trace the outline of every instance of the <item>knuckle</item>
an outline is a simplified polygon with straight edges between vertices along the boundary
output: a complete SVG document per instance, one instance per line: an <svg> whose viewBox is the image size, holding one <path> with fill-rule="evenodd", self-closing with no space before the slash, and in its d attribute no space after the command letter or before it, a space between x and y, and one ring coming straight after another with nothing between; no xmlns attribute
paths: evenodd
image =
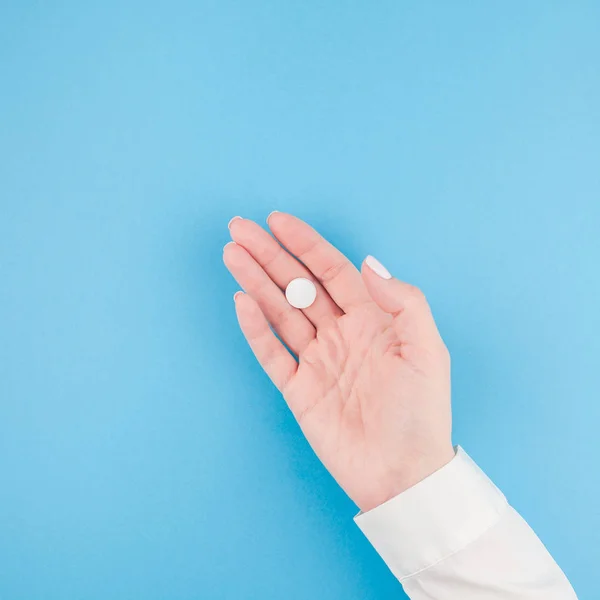
<svg viewBox="0 0 600 600"><path fill-rule="evenodd" d="M272 250L270 249L264 252L264 254L258 259L264 269L269 268L281 255L282 249L281 247L277 247Z"/></svg>
<svg viewBox="0 0 600 600"><path fill-rule="evenodd" d="M278 328L282 328L288 323L292 316L291 311L284 307L282 308L277 308L272 311L271 320L272 325Z"/></svg>
<svg viewBox="0 0 600 600"><path fill-rule="evenodd" d="M308 239L302 247L298 249L297 256L301 261L308 255L316 251L318 251L319 247L323 241L319 236L315 236Z"/></svg>
<svg viewBox="0 0 600 600"><path fill-rule="evenodd" d="M425 295L421 289L417 287L412 285L408 285L405 298L405 305L409 307L414 307L418 306L427 305L427 300Z"/></svg>
<svg viewBox="0 0 600 600"><path fill-rule="evenodd" d="M323 284L327 284L339 276L342 272L348 268L349 263L345 261L340 261L332 264L328 267L320 274L319 279Z"/></svg>

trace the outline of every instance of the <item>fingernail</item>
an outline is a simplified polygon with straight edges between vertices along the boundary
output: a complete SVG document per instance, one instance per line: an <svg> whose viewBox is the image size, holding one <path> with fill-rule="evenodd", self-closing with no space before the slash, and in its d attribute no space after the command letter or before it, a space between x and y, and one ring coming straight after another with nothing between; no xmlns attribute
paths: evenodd
<svg viewBox="0 0 600 600"><path fill-rule="evenodd" d="M271 216L276 213L281 212L277 210L272 210L274 211L270 212L266 219L267 224L268 223Z"/></svg>
<svg viewBox="0 0 600 600"><path fill-rule="evenodd" d="M376 259L372 256L368 255L365 260L365 262L368 266L371 269L380 277L387 280L392 278L392 276L388 270Z"/></svg>
<svg viewBox="0 0 600 600"><path fill-rule="evenodd" d="M228 228L230 229L232 224L234 220L243 218L239 216L234 216L228 223Z"/></svg>
<svg viewBox="0 0 600 600"><path fill-rule="evenodd" d="M231 245L235 245L235 242L234 241L231 241L227 242L223 248L223 250L224 252L226 248Z"/></svg>
<svg viewBox="0 0 600 600"><path fill-rule="evenodd" d="M236 291L233 296L234 302L235 302L238 297L244 293L241 291Z"/></svg>

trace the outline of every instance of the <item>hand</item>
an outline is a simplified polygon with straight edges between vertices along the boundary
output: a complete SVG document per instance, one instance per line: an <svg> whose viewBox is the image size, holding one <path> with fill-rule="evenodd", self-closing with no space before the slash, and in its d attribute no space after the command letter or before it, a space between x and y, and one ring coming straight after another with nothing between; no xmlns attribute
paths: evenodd
<svg viewBox="0 0 600 600"><path fill-rule="evenodd" d="M361 510L366 512L407 489L452 460L454 453L451 441L450 356L438 332L424 295L416 288L391 277L382 265L369 256L363 263L361 274L349 260L307 224L291 215L275 211L267 220L275 239L250 219L235 218L229 223L233 241L224 247L224 263L246 293L235 294L235 305L240 326L258 360L289 405L309 443L328 470ZM317 287L317 299L308 309L298 310L288 304L282 290L295 277L309 277ZM270 328L269 324L296 356L292 356Z"/></svg>

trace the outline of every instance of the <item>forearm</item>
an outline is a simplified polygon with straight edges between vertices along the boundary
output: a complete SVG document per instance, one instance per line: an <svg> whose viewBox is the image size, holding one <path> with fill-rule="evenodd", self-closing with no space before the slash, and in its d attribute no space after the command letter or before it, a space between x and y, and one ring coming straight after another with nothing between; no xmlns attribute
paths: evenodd
<svg viewBox="0 0 600 600"><path fill-rule="evenodd" d="M456 457L447 465L409 490L377 508L358 516L355 520L400 581L412 600L572 600L577 598L567 579L529 526L507 502L504 496L459 447Z"/></svg>

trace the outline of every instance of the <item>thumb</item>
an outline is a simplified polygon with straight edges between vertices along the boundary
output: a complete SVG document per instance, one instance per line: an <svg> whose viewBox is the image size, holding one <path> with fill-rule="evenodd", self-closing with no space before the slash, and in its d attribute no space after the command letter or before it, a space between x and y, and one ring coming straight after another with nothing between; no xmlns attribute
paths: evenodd
<svg viewBox="0 0 600 600"><path fill-rule="evenodd" d="M386 268L376 259L372 256L367 256L362 265L361 273L368 292L375 303L385 312L391 314L394 318L394 326L400 339L404 339L408 342L420 345L429 345L429 343L439 343L441 340L427 301L424 294L419 288L394 278Z"/></svg>

